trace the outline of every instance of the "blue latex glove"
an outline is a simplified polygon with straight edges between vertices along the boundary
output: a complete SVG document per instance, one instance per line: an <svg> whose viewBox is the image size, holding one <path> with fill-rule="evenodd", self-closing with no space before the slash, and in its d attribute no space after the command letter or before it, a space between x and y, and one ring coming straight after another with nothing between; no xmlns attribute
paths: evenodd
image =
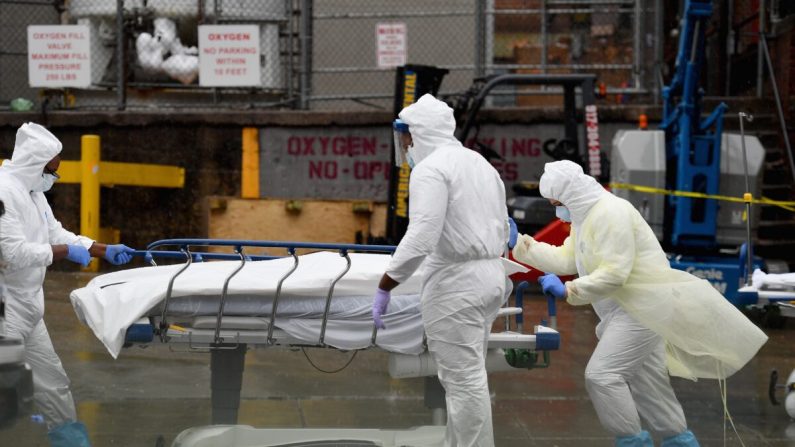
<svg viewBox="0 0 795 447"><path fill-rule="evenodd" d="M510 228L509 233L508 248L512 251L515 246L518 239L518 229L513 219L509 217L509 224Z"/></svg>
<svg viewBox="0 0 795 447"><path fill-rule="evenodd" d="M128 263L132 258L132 253L134 253L134 250L122 244L118 244L114 245L107 245L106 250L104 257L105 260L114 265L120 265Z"/></svg>
<svg viewBox="0 0 795 447"><path fill-rule="evenodd" d="M68 253L66 259L72 262L82 265L83 267L88 266L91 260L91 256L86 248L81 245L67 245Z"/></svg>
<svg viewBox="0 0 795 447"><path fill-rule="evenodd" d="M558 276L550 273L548 273L538 279L540 284L541 284L544 295L551 296L558 298L566 298L567 294L566 288L565 286Z"/></svg>
<svg viewBox="0 0 795 447"><path fill-rule="evenodd" d="M380 329L385 329L386 327L381 317L386 313L387 307L391 297L391 293L382 289L378 288L374 300L372 310L372 314L374 322L376 327Z"/></svg>

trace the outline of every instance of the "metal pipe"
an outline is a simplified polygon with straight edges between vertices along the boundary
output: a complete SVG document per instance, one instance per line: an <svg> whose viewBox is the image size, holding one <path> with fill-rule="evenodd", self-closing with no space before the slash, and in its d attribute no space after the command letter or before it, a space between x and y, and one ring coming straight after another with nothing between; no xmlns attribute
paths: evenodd
<svg viewBox="0 0 795 447"><path fill-rule="evenodd" d="M771 84L773 91L782 133L787 151L787 156L790 166L791 174L795 179L795 163L794 156L790 143L788 131L781 100L776 81L775 75L767 44L766 39L763 34L760 38L760 40L763 44L763 49L766 60L770 78Z"/></svg>
<svg viewBox="0 0 795 447"><path fill-rule="evenodd" d="M126 82L125 67L126 62L125 53L124 11L123 0L117 0L116 23L117 38L116 42L117 46L116 50L117 66L117 110L124 111L126 104L126 89L125 80Z"/></svg>
<svg viewBox="0 0 795 447"><path fill-rule="evenodd" d="M655 104L660 104L661 100L661 94L664 84L662 73L664 60L662 41L663 43L663 7L662 0L655 0L655 29L654 33L655 37L654 44L654 56L655 60L654 64L655 68L655 81L657 85L653 92Z"/></svg>
<svg viewBox="0 0 795 447"><path fill-rule="evenodd" d="M541 59L540 63L541 67L541 72L546 74L546 66L548 58L548 48L547 50L548 42L547 15L547 9L546 4L547 0L542 0L541 5L541 46L542 44L541 53ZM545 87L542 86L541 90L545 90Z"/></svg>
<svg viewBox="0 0 795 447"><path fill-rule="evenodd" d="M333 294L335 286L340 279L350 270L351 264L351 260L347 250L342 250L341 255L345 257L346 261L346 267L334 280L331 284L327 297L323 318L321 325L321 329L319 341L320 345L324 345L325 335L330 309L331 301Z"/></svg>
<svg viewBox="0 0 795 447"><path fill-rule="evenodd" d="M764 83L763 75L764 63L763 46L765 46L765 4L765 0L759 0L759 27L758 48L757 71L757 98L763 98L763 81Z"/></svg>
<svg viewBox="0 0 795 447"><path fill-rule="evenodd" d="M293 90L294 84L293 80L294 68L294 41L295 25L293 5L294 6L293 0L285 0L288 17L287 27L288 31L287 56L287 64L285 80L287 85L287 98L293 98Z"/></svg>
<svg viewBox="0 0 795 447"><path fill-rule="evenodd" d="M219 344L223 343L223 339L220 336L220 332L225 304L227 297L229 283L233 277L237 275L246 263L246 258L241 247L236 247L235 251L240 255L241 263L226 279L222 291L221 299L219 304L219 308L214 336L214 343Z"/></svg>
<svg viewBox="0 0 795 447"><path fill-rule="evenodd" d="M546 8L546 14L592 14L596 13L613 14L628 14L633 13L634 9L632 7L622 8L595 8L590 7L586 8ZM542 14L545 10L541 8L529 8L516 10L506 9L495 9L487 10L487 13L492 13L496 15L525 15Z"/></svg>
<svg viewBox="0 0 795 447"><path fill-rule="evenodd" d="M738 114L740 124L741 144L743 156L743 160L745 183L745 194L744 194L746 214L746 266L745 285L749 285L752 271L752 249L751 226L751 192L749 183L748 164L744 130L744 121L753 122L753 116L740 111Z"/></svg>
<svg viewBox="0 0 795 447"><path fill-rule="evenodd" d="M738 34L738 30L730 29L726 36L731 36L731 41L726 43L727 49L727 58L726 75L724 96L730 96L731 87L732 57L736 53ZM734 1L730 1L725 5L728 9L727 14L729 18L729 23L733 22L734 12ZM732 46L729 46L730 42ZM731 51L728 49L731 48Z"/></svg>
<svg viewBox="0 0 795 447"><path fill-rule="evenodd" d="M300 92L299 107L304 110L309 109L310 103L312 72L312 57L313 9L313 0L301 0L301 25L299 41L300 43Z"/></svg>
<svg viewBox="0 0 795 447"><path fill-rule="evenodd" d="M634 36L633 49L633 85L637 88L641 87L642 70L641 61L641 52L642 48L641 43L642 40L641 35L641 28L643 17L641 6L641 0L635 0L634 5L634 13L635 23L633 32Z"/></svg>
<svg viewBox="0 0 795 447"><path fill-rule="evenodd" d="M488 75L488 67L491 66L494 59L494 15L485 11L484 10L485 18L485 44L486 44L484 56L485 56L485 64L483 69L484 75ZM494 0L486 0L488 10L494 10Z"/></svg>
<svg viewBox="0 0 795 447"><path fill-rule="evenodd" d="M272 310L268 329L267 344L273 344L273 340L272 337L275 325L275 321L278 305L283 283L288 277L294 273L298 266L299 260L294 249L289 249L289 252L294 259L294 263L291 269L279 280L274 298L273 299Z"/></svg>
<svg viewBox="0 0 795 447"><path fill-rule="evenodd" d="M169 304L169 302L173 292L173 285L177 277L181 275L192 263L193 257L188 247L187 246L181 250L186 257L186 264L171 277L168 284L165 298L163 304L163 309L161 313L161 318L159 326L160 331L159 336L161 341L165 342L167 338L167 334L169 326L167 319L167 315Z"/></svg>
<svg viewBox="0 0 795 447"><path fill-rule="evenodd" d="M485 32L484 28L485 20L485 2L482 0L474 0L475 4L474 22L475 26L475 48L474 63L475 67L474 72L475 78L479 78L485 76L484 64L485 66Z"/></svg>
<svg viewBox="0 0 795 447"><path fill-rule="evenodd" d="M318 14L314 16L314 20L330 20L353 19L370 19L393 18L428 18L472 16L472 11L438 11L436 12L427 11L423 12L391 13L345 13L323 14Z"/></svg>

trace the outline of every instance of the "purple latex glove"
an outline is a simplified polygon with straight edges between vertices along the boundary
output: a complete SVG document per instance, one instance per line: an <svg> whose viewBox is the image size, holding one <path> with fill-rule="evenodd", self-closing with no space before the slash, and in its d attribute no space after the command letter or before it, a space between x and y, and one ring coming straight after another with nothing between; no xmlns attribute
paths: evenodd
<svg viewBox="0 0 795 447"><path fill-rule="evenodd" d="M373 319L376 327L379 329L385 329L386 327L381 317L386 313L387 307L391 297L391 292L378 288L375 295L372 310Z"/></svg>

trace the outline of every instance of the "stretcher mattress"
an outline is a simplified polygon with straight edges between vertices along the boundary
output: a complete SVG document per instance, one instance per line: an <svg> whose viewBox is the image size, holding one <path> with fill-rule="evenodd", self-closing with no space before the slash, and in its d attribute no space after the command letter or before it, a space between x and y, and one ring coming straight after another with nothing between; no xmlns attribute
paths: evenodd
<svg viewBox="0 0 795 447"><path fill-rule="evenodd" d="M160 315L170 278L184 265L171 265L126 270L98 276L82 288L73 291L70 296L78 318L90 327L114 358L120 353L128 327L145 315ZM298 269L283 282L275 326L296 339L317 342L330 284L346 267L346 260L337 253L319 252L299 257ZM371 316L372 295L390 259L389 255L351 253L351 270L335 285L326 332L326 343L340 349L361 349L369 346L373 327ZM183 321L187 317L217 315L224 281L241 263L235 261L194 263L175 280L168 308L169 319ZM227 300L224 309L224 316L269 317L279 280L292 269L294 261L291 257L266 261L249 262L229 283ZM420 276L415 275L394 290L385 321L387 328L378 332L377 347L393 352L413 355L422 352L422 322L420 312ZM517 264L506 261L506 275L525 270Z"/></svg>

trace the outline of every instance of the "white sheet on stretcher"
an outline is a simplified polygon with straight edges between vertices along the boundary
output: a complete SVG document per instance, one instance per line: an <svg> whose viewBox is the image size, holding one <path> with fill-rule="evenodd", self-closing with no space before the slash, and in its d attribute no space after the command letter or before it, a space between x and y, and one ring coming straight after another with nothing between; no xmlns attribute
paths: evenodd
<svg viewBox="0 0 795 447"><path fill-rule="evenodd" d="M79 319L90 327L114 358L118 357L128 327L144 315L158 315L170 279L182 265L172 265L127 270L97 276L86 287L72 291L70 297ZM351 269L335 286L326 334L326 344L342 349L357 349L369 347L372 330L371 309L373 292L390 259L389 255L352 253ZM329 285L346 266L345 259L336 253L319 252L299 257L299 268L283 283L276 326L292 337L309 342L317 342ZM224 281L240 263L235 261L195 263L175 280L168 314L178 316L216 315ZM253 316L269 316L278 281L293 265L293 258L248 263L230 282L224 315ZM416 354L422 351L422 323L419 308L420 277L416 275L395 289L385 320L388 329L379 331L378 346L386 350L407 354ZM506 260L506 275L527 270L519 265Z"/></svg>
<svg viewBox="0 0 795 447"><path fill-rule="evenodd" d="M770 289L780 289L795 288L795 273L775 274L768 274L756 268L752 275L752 286L758 290L767 288Z"/></svg>

